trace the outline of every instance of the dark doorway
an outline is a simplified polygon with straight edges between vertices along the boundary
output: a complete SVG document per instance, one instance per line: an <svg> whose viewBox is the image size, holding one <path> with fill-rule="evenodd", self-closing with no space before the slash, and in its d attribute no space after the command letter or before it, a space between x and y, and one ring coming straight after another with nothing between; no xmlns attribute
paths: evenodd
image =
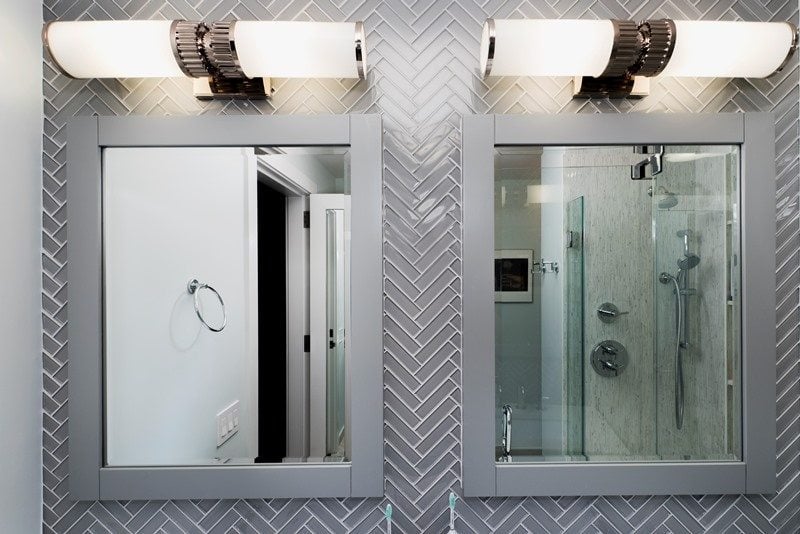
<svg viewBox="0 0 800 534"><path fill-rule="evenodd" d="M256 463L281 462L286 454L286 232L286 196L259 182L257 186L258 239L258 452Z"/></svg>

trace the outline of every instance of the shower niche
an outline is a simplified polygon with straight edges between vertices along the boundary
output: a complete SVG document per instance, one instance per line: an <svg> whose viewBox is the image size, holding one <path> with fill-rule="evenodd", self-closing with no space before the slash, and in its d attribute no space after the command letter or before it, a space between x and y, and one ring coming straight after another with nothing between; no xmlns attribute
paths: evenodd
<svg viewBox="0 0 800 534"><path fill-rule="evenodd" d="M765 491L774 486L774 428L767 423L759 434L752 426L774 421L774 321L774 196L771 116L743 115L673 116L507 117L473 117L465 123L464 266L465 490L469 496L731 492ZM487 301L482 258L489 251L531 249L559 270L530 269L531 302ZM759 128L767 135L756 140L744 135Z"/></svg>

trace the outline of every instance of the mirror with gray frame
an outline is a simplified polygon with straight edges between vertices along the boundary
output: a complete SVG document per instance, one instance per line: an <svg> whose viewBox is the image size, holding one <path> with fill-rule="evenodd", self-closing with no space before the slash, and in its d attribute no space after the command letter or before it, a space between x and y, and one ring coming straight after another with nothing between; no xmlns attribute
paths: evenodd
<svg viewBox="0 0 800 534"><path fill-rule="evenodd" d="M773 492L775 485L774 371L774 238L774 119L765 113L703 115L651 114L552 116L471 116L464 119L464 488L468 496L742 493Z"/></svg>
<svg viewBox="0 0 800 534"><path fill-rule="evenodd" d="M373 116L316 117L76 118L68 132L70 331L70 485L74 498L344 497L382 494L380 120Z"/></svg>

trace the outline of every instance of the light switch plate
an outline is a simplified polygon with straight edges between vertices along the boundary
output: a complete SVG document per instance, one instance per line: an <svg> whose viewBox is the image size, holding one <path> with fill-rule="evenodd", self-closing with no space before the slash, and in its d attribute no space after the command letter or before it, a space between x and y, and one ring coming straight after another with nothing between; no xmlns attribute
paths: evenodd
<svg viewBox="0 0 800 534"><path fill-rule="evenodd" d="M227 441L238 432L240 420L240 402L236 400L221 411L216 416L217 442L217 447L219 447Z"/></svg>

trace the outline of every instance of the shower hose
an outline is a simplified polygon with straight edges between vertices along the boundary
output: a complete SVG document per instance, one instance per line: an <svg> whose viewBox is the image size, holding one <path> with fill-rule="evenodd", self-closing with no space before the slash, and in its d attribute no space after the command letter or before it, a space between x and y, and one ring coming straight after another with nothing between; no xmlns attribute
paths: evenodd
<svg viewBox="0 0 800 534"><path fill-rule="evenodd" d="M677 277L671 277L671 280L675 287L676 307L676 327L675 366L675 422L678 429L682 428L684 412L684 392L681 343L681 335L683 328L683 305L681 295L680 285Z"/></svg>

